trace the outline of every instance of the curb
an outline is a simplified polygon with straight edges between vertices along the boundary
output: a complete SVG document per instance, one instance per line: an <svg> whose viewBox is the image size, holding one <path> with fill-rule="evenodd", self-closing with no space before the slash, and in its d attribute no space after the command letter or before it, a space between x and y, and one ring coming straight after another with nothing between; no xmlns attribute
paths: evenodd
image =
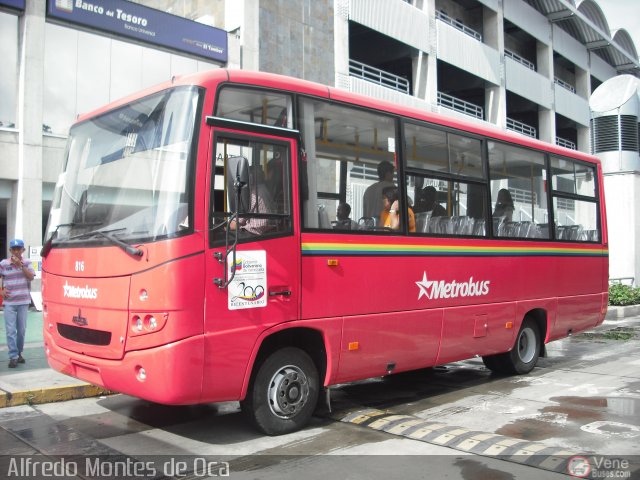
<svg viewBox="0 0 640 480"><path fill-rule="evenodd" d="M640 315L640 305L631 305L629 306L609 306L605 318L607 320L619 320L627 317L636 316Z"/></svg>
<svg viewBox="0 0 640 480"><path fill-rule="evenodd" d="M64 401L99 396L109 395L117 393L91 384L81 384L79 385L74 385L44 388L10 392L4 391L0 392L0 408L12 407L23 405L32 405Z"/></svg>

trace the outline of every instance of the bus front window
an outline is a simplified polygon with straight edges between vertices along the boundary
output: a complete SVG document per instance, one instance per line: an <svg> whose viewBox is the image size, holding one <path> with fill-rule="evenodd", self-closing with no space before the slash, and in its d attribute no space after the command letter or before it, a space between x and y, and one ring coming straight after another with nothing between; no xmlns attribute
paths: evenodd
<svg viewBox="0 0 640 480"><path fill-rule="evenodd" d="M190 184L195 123L200 93L196 88L176 88L147 97L81 123L71 129L64 169L56 185L48 227L48 236L57 230L55 245L67 242L105 242L104 235L90 235L94 231L107 232L123 241L151 241L192 230L192 221L189 216L192 194Z"/></svg>

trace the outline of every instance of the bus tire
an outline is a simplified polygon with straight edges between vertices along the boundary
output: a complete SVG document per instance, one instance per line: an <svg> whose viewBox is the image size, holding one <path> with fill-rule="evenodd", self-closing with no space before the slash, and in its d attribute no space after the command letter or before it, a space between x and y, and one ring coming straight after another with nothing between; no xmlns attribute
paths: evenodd
<svg viewBox="0 0 640 480"><path fill-rule="evenodd" d="M529 318L525 318L517 336L516 341L512 349L508 352L501 354L483 357L483 361L486 367L495 372L509 374L526 374L533 370L538 360L541 350L541 336L540 331L535 321Z"/></svg>
<svg viewBox="0 0 640 480"><path fill-rule="evenodd" d="M319 390L319 377L317 369L314 363L307 353L300 349L292 347L287 347L271 353L259 367L252 381L246 398L241 404L242 409L256 427L262 432L268 435L280 435L296 431L307 425L316 407Z"/></svg>

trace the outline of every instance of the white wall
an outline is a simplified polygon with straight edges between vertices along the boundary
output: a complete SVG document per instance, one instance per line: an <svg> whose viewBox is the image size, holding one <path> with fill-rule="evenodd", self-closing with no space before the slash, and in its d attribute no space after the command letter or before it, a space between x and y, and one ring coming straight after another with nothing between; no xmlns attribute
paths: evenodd
<svg viewBox="0 0 640 480"><path fill-rule="evenodd" d="M609 246L609 278L616 279L626 277L633 277L635 285L640 285L640 246L637 241L640 237L640 209L631 207L637 206L640 199L640 172L627 173L606 174L604 178L606 203L607 207Z"/></svg>

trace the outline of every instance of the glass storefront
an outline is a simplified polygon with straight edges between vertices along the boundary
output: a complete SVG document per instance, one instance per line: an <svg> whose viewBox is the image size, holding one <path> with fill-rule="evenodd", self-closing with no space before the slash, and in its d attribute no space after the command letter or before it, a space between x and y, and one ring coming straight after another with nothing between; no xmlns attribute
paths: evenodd
<svg viewBox="0 0 640 480"><path fill-rule="evenodd" d="M198 60L70 28L48 23L45 30L44 76L47 80L44 89L44 132L53 134L66 135L77 115L88 112L105 104L142 89L169 80L172 76L197 72L218 67L216 64Z"/></svg>

